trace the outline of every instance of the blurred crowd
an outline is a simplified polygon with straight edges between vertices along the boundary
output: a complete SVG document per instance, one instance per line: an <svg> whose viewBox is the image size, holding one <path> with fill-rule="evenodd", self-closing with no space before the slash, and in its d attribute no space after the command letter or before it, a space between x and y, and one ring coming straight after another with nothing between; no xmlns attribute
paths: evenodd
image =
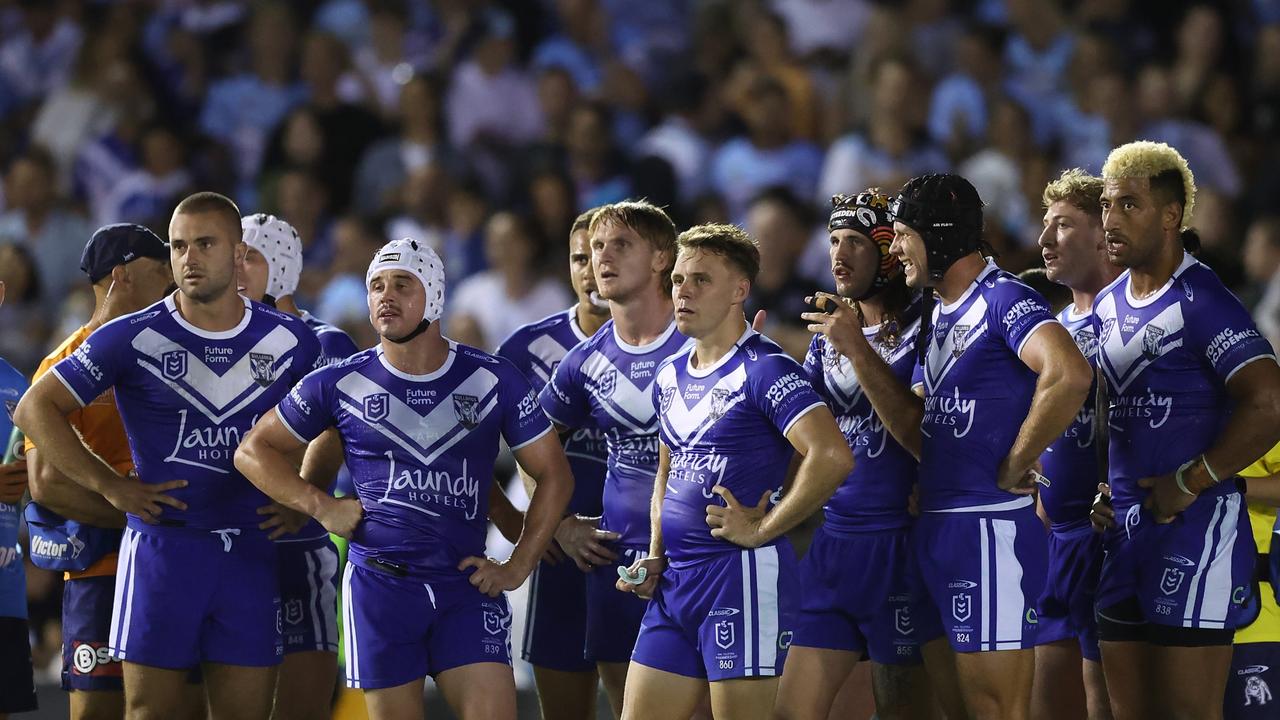
<svg viewBox="0 0 1280 720"><path fill-rule="evenodd" d="M1010 271L1037 265L1042 187L1065 166L1097 172L1110 148L1138 137L1169 142L1189 159L1200 187L1194 220L1205 245L1203 257L1255 311L1261 328L1280 346L1280 5L1268 0L1190 3L1171 0L587 0L0 0L0 276L9 292L0 316L0 355L28 374L48 350L87 318L93 302L78 257L93 228L112 222L140 222L164 236L173 204L194 188L225 192L247 213L272 212L299 229L307 262L298 302L370 346L362 276L374 249L389 239L409 236L433 245L445 260L450 292L446 333L491 351L513 328L569 305L565 241L576 213L599 204L640 196L667 207L680 226L712 220L741 223L761 243L762 269L748 310L769 309L773 335L789 345L808 342L798 319L807 292L830 283L824 225L830 195L876 186L892 191L911 175L950 169L973 180L987 206L987 237ZM37 573L31 578L33 628L59 616L54 581Z"/></svg>

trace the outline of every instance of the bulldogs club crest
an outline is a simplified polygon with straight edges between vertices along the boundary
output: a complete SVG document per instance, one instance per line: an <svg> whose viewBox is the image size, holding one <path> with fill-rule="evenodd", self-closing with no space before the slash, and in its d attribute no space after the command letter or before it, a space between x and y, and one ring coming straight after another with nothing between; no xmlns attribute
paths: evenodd
<svg viewBox="0 0 1280 720"><path fill-rule="evenodd" d="M389 394L385 393L378 393L364 397L362 412L366 421L371 422L377 422L385 418L389 412Z"/></svg>
<svg viewBox="0 0 1280 720"><path fill-rule="evenodd" d="M711 408L710 415L713 421L718 420L725 414L731 394L729 390L721 388L711 390Z"/></svg>
<svg viewBox="0 0 1280 720"><path fill-rule="evenodd" d="M1098 340L1094 331L1088 327L1080 330L1073 338L1078 348L1084 357L1089 358L1093 357L1097 350L1098 344Z"/></svg>
<svg viewBox="0 0 1280 720"><path fill-rule="evenodd" d="M260 353L253 352L249 353L251 378L260 386L265 387L271 384L274 379L274 371L273 367L275 360L275 356L265 353Z"/></svg>
<svg viewBox="0 0 1280 720"><path fill-rule="evenodd" d="M454 394L452 395L455 413L458 422L469 430L474 429L479 424L478 411L478 397L471 395Z"/></svg>
<svg viewBox="0 0 1280 720"><path fill-rule="evenodd" d="M952 357L958 359L965 351L969 333L972 329L972 325L955 325L953 332L953 344Z"/></svg>
<svg viewBox="0 0 1280 720"><path fill-rule="evenodd" d="M608 372L596 380L596 393L601 400L605 400L612 396L616 387L617 377L617 371L611 368Z"/></svg>
<svg viewBox="0 0 1280 720"><path fill-rule="evenodd" d="M1158 326L1152 325L1148 325L1145 329L1143 340L1143 353L1147 358L1152 359L1159 357L1163 339L1166 334L1166 330Z"/></svg>
<svg viewBox="0 0 1280 720"><path fill-rule="evenodd" d="M676 390L675 387L663 387L660 391L659 403L660 409L663 414L667 413L673 401Z"/></svg>
<svg viewBox="0 0 1280 720"><path fill-rule="evenodd" d="M175 350L164 353L161 359L162 363L162 373L165 378L171 380L176 380L184 377L187 371L187 361L188 353L184 350Z"/></svg>
<svg viewBox="0 0 1280 720"><path fill-rule="evenodd" d="M731 621L726 619L716 623L715 628L715 639L716 645L722 649L729 649L734 645L735 639L734 625Z"/></svg>
<svg viewBox="0 0 1280 720"><path fill-rule="evenodd" d="M839 362L840 356L836 351L833 346L828 343L824 343L822 348L821 357L824 370L828 372L832 372Z"/></svg>

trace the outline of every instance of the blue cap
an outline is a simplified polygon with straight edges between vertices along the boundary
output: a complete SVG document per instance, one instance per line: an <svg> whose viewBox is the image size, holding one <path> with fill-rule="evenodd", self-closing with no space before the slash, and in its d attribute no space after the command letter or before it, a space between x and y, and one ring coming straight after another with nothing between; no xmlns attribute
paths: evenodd
<svg viewBox="0 0 1280 720"><path fill-rule="evenodd" d="M113 268L139 258L151 258L161 260L169 260L169 246L148 228L137 224L122 223L103 226L96 231L83 250L80 268L89 278L90 282L95 283L110 274Z"/></svg>

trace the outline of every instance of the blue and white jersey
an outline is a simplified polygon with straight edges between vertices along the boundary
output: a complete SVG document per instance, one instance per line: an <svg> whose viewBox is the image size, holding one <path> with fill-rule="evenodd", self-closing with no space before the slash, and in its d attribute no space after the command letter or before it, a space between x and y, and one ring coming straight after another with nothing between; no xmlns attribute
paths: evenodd
<svg viewBox="0 0 1280 720"><path fill-rule="evenodd" d="M1024 344L1041 325L1056 322L1044 298L990 261L984 270L955 303L935 305L924 367L916 367L912 386L924 386L923 442L919 474L922 511L1005 510L1032 504L1032 497L1014 495L996 487L999 466L1005 460L1029 410L1038 376L1019 359Z"/></svg>
<svg viewBox="0 0 1280 720"><path fill-rule="evenodd" d="M288 394L276 410L282 422L301 442L309 442L330 427L337 427L364 516L350 541L352 557L396 565L419 577L446 579L460 576L457 566L465 557L484 554L488 515L488 492L493 480L493 465L503 439L515 450L552 431L525 377L507 361L450 341L448 356L438 370L422 376L398 371L387 361L380 346L358 353L342 363L312 372Z"/></svg>
<svg viewBox="0 0 1280 720"><path fill-rule="evenodd" d="M50 368L83 406L113 387L137 472L142 482L155 484L183 478L190 484L168 494L188 504L185 511L165 507L160 523L207 530L238 528L244 533L259 533L257 509L270 501L234 468L233 455L241 439L261 415L274 407L297 381L314 367L320 350L314 334L297 318L245 298L243 318L232 330L215 332L203 330L187 322L177 310L173 294L145 310L118 318L97 329L69 356ZM130 515L129 524L145 534L149 526Z"/></svg>
<svg viewBox="0 0 1280 720"><path fill-rule="evenodd" d="M1039 495L1046 514L1054 524L1080 522L1088 519L1099 479L1097 453L1095 446L1095 425L1096 379L1085 402L1062 436L1053 441L1041 456L1043 474L1049 481L1050 485L1039 488ZM1077 314L1074 305L1069 304L1057 316L1091 366L1097 367L1097 338L1092 321L1092 310Z"/></svg>
<svg viewBox="0 0 1280 720"><path fill-rule="evenodd" d="M305 310L300 310L300 317L306 326L314 332L320 344L321 352L317 367L325 367L338 363L359 351L358 347L347 333L339 328L317 318Z"/></svg>
<svg viewBox="0 0 1280 720"><path fill-rule="evenodd" d="M782 351L773 341L748 327L731 351L706 369L692 367L693 346L666 360L659 368L653 391L654 403L660 407L660 439L669 448L670 462L661 514L662 534L667 556L676 564L719 553L742 550L740 546L711 535L706 520L706 506L725 502L711 490L721 484L745 506L755 506L765 493L772 493L770 510L779 499L794 450L785 435L804 414L826 405L813 389L802 367Z"/></svg>
<svg viewBox="0 0 1280 720"><path fill-rule="evenodd" d="M509 360L522 371L536 392L540 392L548 383L556 368L571 348L589 338L578 326L575 307L519 328L500 344L496 354ZM561 439L575 479L574 491L566 512L594 516L601 514L603 485L608 461L608 448L605 433L597 427L580 427L569 430Z"/></svg>
<svg viewBox="0 0 1280 720"><path fill-rule="evenodd" d="M1110 402L1109 474L1114 504L1118 513L1143 500L1147 492L1136 486L1137 479L1170 473L1211 446L1226 423L1232 408L1225 383L1244 366L1257 360L1275 361L1273 348L1257 330L1248 313L1211 270L1187 254L1166 285L1146 299L1138 300L1132 296L1128 271L1102 291L1094 303L1093 327L1098 336L1099 360L1108 385ZM1235 492L1235 483L1225 482L1202 493L1201 498Z"/></svg>
<svg viewBox="0 0 1280 720"><path fill-rule="evenodd" d="M19 506L0 503L0 617L27 618L26 583L23 553L18 541L20 520ZM19 400L28 387L27 379L7 362L0 358L0 439L0 448L6 447L13 428L12 416Z"/></svg>
<svg viewBox="0 0 1280 720"><path fill-rule="evenodd" d="M690 341L677 331L673 320L662 335L645 346L628 345L618 337L612 319L590 338L573 347L553 372L551 380L538 397L546 414L557 424L568 429L596 428L606 432L609 458L604 488L602 528L619 533L622 545L647 548L650 537L650 509L658 463L658 417L651 393L659 363L683 349Z"/></svg>
<svg viewBox="0 0 1280 720"><path fill-rule="evenodd" d="M835 351L822 334L816 334L812 341L804 363L807 378L829 405L854 455L854 469L824 507L826 525L836 530L867 531L905 528L911 524L907 502L918 475L917 460L892 438L864 392L849 360ZM919 331L921 307L918 299L909 306L898 321L900 329L889 340L879 339L881 326L863 328L864 335L904 385L910 383L915 362L915 342Z"/></svg>

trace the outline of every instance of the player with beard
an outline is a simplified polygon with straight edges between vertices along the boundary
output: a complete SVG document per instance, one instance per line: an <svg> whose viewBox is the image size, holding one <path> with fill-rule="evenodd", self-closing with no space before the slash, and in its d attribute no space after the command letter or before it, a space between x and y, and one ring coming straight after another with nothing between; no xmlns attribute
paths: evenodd
<svg viewBox="0 0 1280 720"><path fill-rule="evenodd" d="M646 606L646 600L615 590L615 563L627 567L648 554L650 535L650 504L658 462L658 417L650 393L659 363L685 346L687 340L675 327L670 275L675 261L676 228L664 211L646 202L627 201L598 208L589 226L593 267L598 295L609 302L611 317L592 337L576 345L565 356L538 397L543 408L561 433L587 428L599 429L606 434L609 457L602 498L603 511L599 529L619 535L609 547L618 559L597 568L598 559L588 558L587 601L586 657L596 663L616 718L621 717L627 668Z"/></svg>
<svg viewBox="0 0 1280 720"><path fill-rule="evenodd" d="M365 276L371 321L381 338L377 346L310 374L248 434L236 454L236 466L280 503L319 520L327 530L352 540L343 582L347 686L363 690L369 715L375 719L423 717L423 679L430 674L455 712L467 720L515 720L515 686L510 661L510 610L504 594L525 581L550 541L572 491L572 477L562 449L524 376L511 363L442 337L439 322L444 309L443 264L431 249L407 239L389 243L376 254ZM511 447L517 461L537 482L522 534L505 564L484 558L489 488L501 440ZM337 429L355 485L356 498L337 499L301 477L288 457L332 427Z"/></svg>
<svg viewBox="0 0 1280 720"><path fill-rule="evenodd" d="M1092 326L1098 338L1098 358L1110 398L1109 476L1115 524L1103 537L1106 551L1096 602L1102 661L1114 717L1221 718L1234 629L1251 621L1258 605L1252 596L1256 552L1238 473L1267 452L1280 437L1280 371L1269 343L1260 335L1248 313L1211 270L1187 252L1198 249L1198 237L1187 226L1196 200L1194 178L1184 158L1169 145L1142 141L1115 148L1103 166L1102 219L1108 259L1127 270L1096 297Z"/></svg>
<svg viewBox="0 0 1280 720"><path fill-rule="evenodd" d="M127 716L174 717L178 713L188 668L200 664L212 717L265 718L270 715L276 670L282 655L276 549L259 525L267 498L234 469L232 458L239 441L259 416L271 409L316 362L320 350L314 334L301 321L243 297L236 292L236 268L244 256L238 208L229 199L214 193L196 193L179 202L169 225L170 264L179 291L153 306L103 325L38 381L16 410L15 421L60 472L101 495L128 516L121 548L110 640L111 654L122 661ZM87 448L66 418L113 387L135 463L135 472L123 476Z"/></svg>
<svg viewBox="0 0 1280 720"><path fill-rule="evenodd" d="M596 566L607 566L618 558L606 543L618 540L619 534L600 529L601 499L608 454L604 433L594 428L580 428L561 437L575 481L566 516L559 524L549 557L540 561L531 578L522 657L532 664L543 717L570 720L595 717L598 677L595 665L584 657L586 629L586 574ZM598 299L591 255L589 228L594 209L579 215L569 233L569 274L578 303L567 310L518 329L499 346L496 354L511 361L523 372L537 393L544 387L570 348L594 335L610 317L608 302Z"/></svg>
<svg viewBox="0 0 1280 720"><path fill-rule="evenodd" d="M1050 523L1046 585L1038 603L1039 634L1032 698L1032 717L1064 720L1087 717L1097 720L1111 716L1100 660L1093 604L1102 560L1101 538L1090 529L1089 513L1099 477L1095 427L1095 386L1069 428L1047 448L1041 459L1044 480L1039 490L1040 507ZM1118 276L1121 270L1107 260L1101 217L1102 180L1079 170L1068 170L1044 188L1044 227L1039 239L1047 279L1069 288L1073 302L1056 315L1087 360L1096 363L1097 338L1091 321L1095 296Z"/></svg>
<svg viewBox="0 0 1280 720"><path fill-rule="evenodd" d="M835 195L829 222L831 267L838 299L823 294L832 314L814 313L803 316L823 328L813 339L803 365L810 381L829 404L854 455L855 467L824 508L825 517L800 567L805 595L774 712L775 719L818 720L827 718L837 694L859 660L869 657L877 716L883 719L932 717L932 699L922 663L921 645L942 635L936 609L920 597L910 536L909 498L916 484L917 460L890 436L860 384L859 366L872 353L874 363L887 363L903 389L910 385L920 321L920 300L904 283L900 262L888 252L894 236L888 197L873 188L855 196Z"/></svg>
<svg viewBox="0 0 1280 720"><path fill-rule="evenodd" d="M804 370L776 344L747 325L743 309L760 264L755 241L734 225L699 225L681 234L672 278L677 327L695 342L659 365L652 397L660 418L660 458L652 498L649 556L634 563L617 588L651 599L642 623L629 670L623 718L686 720L709 689L713 717L738 720L770 717L801 599L794 551L784 534L823 505L852 468L853 458L829 409L804 377ZM796 455L793 477L787 471Z"/></svg>

